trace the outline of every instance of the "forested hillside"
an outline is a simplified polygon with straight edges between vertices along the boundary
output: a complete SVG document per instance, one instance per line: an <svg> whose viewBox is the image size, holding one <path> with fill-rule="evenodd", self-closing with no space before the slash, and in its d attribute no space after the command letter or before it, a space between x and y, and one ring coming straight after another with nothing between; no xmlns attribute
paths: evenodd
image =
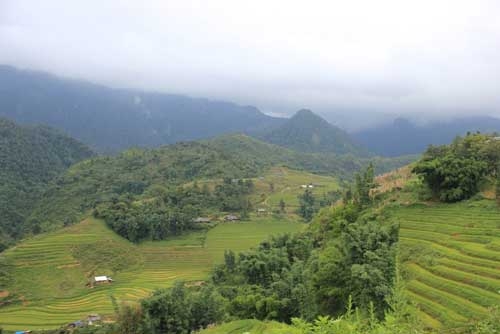
<svg viewBox="0 0 500 334"><path fill-rule="evenodd" d="M308 110L303 109L299 111L293 116L277 128L259 134L258 138L277 145L303 152L314 152L361 155L367 155L368 151L359 144L354 141L348 134L339 128L329 123L319 116Z"/></svg>
<svg viewBox="0 0 500 334"><path fill-rule="evenodd" d="M360 169L371 161L375 162L381 170L389 170L412 161L414 157L407 157L399 159L362 159L345 156L300 153L277 146L261 142L243 135L230 135L203 142L181 143L162 147L157 149L133 149L124 152L115 157L99 157L84 161L74 166L62 177L57 180L56 184L50 186L31 216L30 222L44 231L49 230L79 221L83 214L87 214L101 203L110 203L126 198L133 200L155 197L162 193L174 194L178 186L189 181L201 179L242 179L259 176L266 170L274 166L285 166L295 169L330 175L346 179L352 176L353 172ZM192 216L200 212L190 209ZM190 216L184 216L183 221L189 221ZM177 194L184 199L186 194ZM244 209L238 205L238 210Z"/></svg>
<svg viewBox="0 0 500 334"><path fill-rule="evenodd" d="M2 241L1 250L12 241L21 237L26 230L25 220L30 213L38 199L44 191L48 183L73 164L81 160L91 157L93 154L91 150L79 142L53 129L41 126L35 127L21 127L10 121L0 118L0 237Z"/></svg>
<svg viewBox="0 0 500 334"><path fill-rule="evenodd" d="M35 124L44 124L61 129L95 149L102 152L115 152L132 147L154 147L165 144L211 137L226 133L259 131L281 124L283 119L267 116L254 107L242 106L227 102L191 98L183 96L124 89L120 90L80 81L60 78L39 72L23 71L6 66L0 66L0 115L22 123Z"/></svg>

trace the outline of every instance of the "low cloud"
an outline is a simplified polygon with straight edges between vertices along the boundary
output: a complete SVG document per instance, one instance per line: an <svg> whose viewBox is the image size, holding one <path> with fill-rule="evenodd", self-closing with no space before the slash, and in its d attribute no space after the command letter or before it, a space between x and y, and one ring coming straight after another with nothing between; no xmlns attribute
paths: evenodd
<svg viewBox="0 0 500 334"><path fill-rule="evenodd" d="M288 114L305 106L327 114L349 109L354 116L358 111L380 113L438 113L443 115L465 113L500 115L500 20L500 3L496 1L396 1L313 1L305 2L256 0L251 2L230 0L198 1L151 0L147 1L101 0L72 1L54 0L2 0L0 4L0 63L52 72L60 75L85 79L116 87L129 87L221 99L255 105L268 113Z"/></svg>

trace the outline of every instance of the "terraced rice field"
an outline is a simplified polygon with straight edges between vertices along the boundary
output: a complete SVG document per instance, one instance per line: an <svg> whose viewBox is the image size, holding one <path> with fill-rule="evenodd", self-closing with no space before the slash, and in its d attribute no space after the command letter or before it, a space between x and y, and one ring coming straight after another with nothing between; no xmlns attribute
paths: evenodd
<svg viewBox="0 0 500 334"><path fill-rule="evenodd" d="M404 263L404 274L407 279L407 288L410 296L420 307L423 320L432 328L459 328L471 320L482 318L491 306L500 305L500 210L496 208L494 201L483 200L452 204L417 205L390 209L392 214L400 223L401 259Z"/></svg>
<svg viewBox="0 0 500 334"><path fill-rule="evenodd" d="M285 324L277 322L272 321L268 322L264 322L251 319L253 320L239 320L220 325L213 328L207 329L200 332L200 334L234 334L238 333L267 334L299 334L302 332L297 329Z"/></svg>
<svg viewBox="0 0 500 334"><path fill-rule="evenodd" d="M11 267L12 280L7 289L10 294L16 296L21 302L0 308L0 325L5 329L51 329L85 317L93 312L105 315L113 314L112 297L119 301L135 301L147 296L153 289L170 286L176 280L194 281L206 278L214 263L222 260L224 250L230 248L236 251L240 251L256 245L270 234L299 231L304 225L295 222L258 219L250 222L221 224L208 232L206 236L201 232L166 241L145 243L135 245L121 238L107 228L103 222L90 219L76 225L54 233L40 236L24 242L2 254ZM85 286L93 275L111 275L115 281L111 284L91 288ZM80 247L91 250L85 253L90 258L80 258L74 251ZM101 249L103 244L109 246L110 252L105 251L92 253L92 248Z"/></svg>
<svg viewBox="0 0 500 334"><path fill-rule="evenodd" d="M285 167L274 167L263 176L259 178L254 179L255 189L255 202L266 205L271 208L277 208L281 199L286 203L286 206L292 210L299 206L298 196L304 193L303 185L313 185L312 191L313 195L319 198L326 193L339 190L340 187L337 179L332 177L313 174L301 171L292 170Z"/></svg>

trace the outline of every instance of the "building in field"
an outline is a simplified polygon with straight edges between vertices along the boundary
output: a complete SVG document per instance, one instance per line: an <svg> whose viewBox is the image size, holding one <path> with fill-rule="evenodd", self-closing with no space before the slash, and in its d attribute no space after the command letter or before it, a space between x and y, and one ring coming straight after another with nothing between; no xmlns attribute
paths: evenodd
<svg viewBox="0 0 500 334"><path fill-rule="evenodd" d="M98 284L111 283L113 282L113 279L111 277L107 276L95 276L93 280L94 285Z"/></svg>
<svg viewBox="0 0 500 334"><path fill-rule="evenodd" d="M264 208L258 208L257 211L258 215L263 215L267 214L267 210Z"/></svg>
<svg viewBox="0 0 500 334"><path fill-rule="evenodd" d="M227 221L239 221L240 219L241 218L235 215L230 215L232 214L224 216L224 220Z"/></svg>
<svg viewBox="0 0 500 334"><path fill-rule="evenodd" d="M198 217L192 220L194 221L192 222L197 223L210 223L211 221L211 219L207 217Z"/></svg>

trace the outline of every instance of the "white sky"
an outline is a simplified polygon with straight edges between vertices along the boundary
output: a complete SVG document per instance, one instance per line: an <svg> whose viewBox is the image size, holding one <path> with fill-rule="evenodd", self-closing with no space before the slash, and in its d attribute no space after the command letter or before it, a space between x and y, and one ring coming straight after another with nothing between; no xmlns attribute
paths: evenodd
<svg viewBox="0 0 500 334"><path fill-rule="evenodd" d="M500 1L462 0L422 0L268 1L211 0L207 1L135 0L0 0L0 63L52 72L60 75L81 78L117 87L131 87L228 100L256 106L267 112L288 114L303 107L328 113L343 110L406 113L476 113L500 115Z"/></svg>

